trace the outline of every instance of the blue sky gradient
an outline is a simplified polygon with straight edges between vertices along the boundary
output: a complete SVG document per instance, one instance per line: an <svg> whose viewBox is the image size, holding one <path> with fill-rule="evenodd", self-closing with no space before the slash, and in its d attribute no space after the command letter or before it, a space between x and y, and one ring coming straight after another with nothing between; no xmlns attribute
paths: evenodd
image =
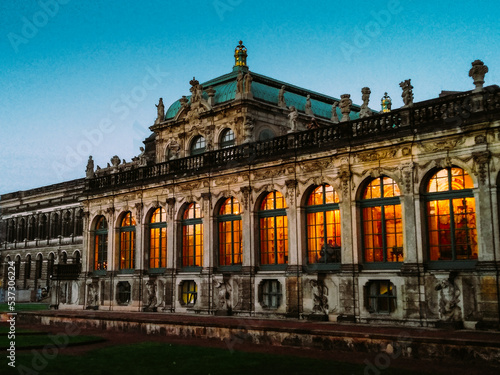
<svg viewBox="0 0 500 375"><path fill-rule="evenodd" d="M472 61L481 58L489 68L485 85L500 84L500 2L482 1L476 5L463 1L353 1L349 3L287 1L215 0L174 2L166 1L140 1L27 0L23 1L1 1L0 6L0 140L0 194L37 187L83 177L88 157L91 153L97 165L105 166L115 153L128 161L137 154L156 116L155 105L162 96L167 109L172 102L189 93L189 82L194 75L201 82L232 71L234 48L241 38L248 49L250 70L309 89L336 97L348 92L355 103L361 104L361 88L368 85L372 92L370 106L378 110L385 90L393 99L393 109L402 105L400 82L411 77L416 102L436 97L443 90L471 90L473 85L468 73Z"/></svg>

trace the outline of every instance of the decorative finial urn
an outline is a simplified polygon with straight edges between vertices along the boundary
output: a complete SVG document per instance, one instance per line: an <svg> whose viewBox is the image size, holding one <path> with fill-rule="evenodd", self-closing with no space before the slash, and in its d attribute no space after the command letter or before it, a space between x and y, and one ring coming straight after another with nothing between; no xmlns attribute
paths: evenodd
<svg viewBox="0 0 500 375"><path fill-rule="evenodd" d="M482 90L483 89L484 79L485 76L488 71L488 67L480 60L474 60L476 61L472 62L472 67L469 72L469 76L473 78L475 87L474 91L477 92Z"/></svg>
<svg viewBox="0 0 500 375"><path fill-rule="evenodd" d="M238 45L235 49L235 55L234 53L235 61L235 67L246 67L247 65L247 50L242 41L240 40Z"/></svg>

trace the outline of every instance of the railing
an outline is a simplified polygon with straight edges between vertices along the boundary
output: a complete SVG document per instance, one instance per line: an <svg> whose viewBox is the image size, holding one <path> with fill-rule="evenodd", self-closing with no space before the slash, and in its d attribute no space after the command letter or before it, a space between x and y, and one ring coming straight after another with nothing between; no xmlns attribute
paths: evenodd
<svg viewBox="0 0 500 375"><path fill-rule="evenodd" d="M490 119L497 118L500 111L500 86L488 86L481 93L466 92L417 103L408 108L400 108L387 113L381 113L365 118L325 126L315 129L292 133L265 141L250 143L193 156L168 161L163 163L110 174L89 179L86 189L90 191L97 191L131 184L144 183L157 178L171 179L206 172L246 165L262 160L272 160L310 152L314 150L332 149L351 143L361 143L382 137L386 139L404 136L408 134L421 134L458 126L465 126L481 118Z"/></svg>

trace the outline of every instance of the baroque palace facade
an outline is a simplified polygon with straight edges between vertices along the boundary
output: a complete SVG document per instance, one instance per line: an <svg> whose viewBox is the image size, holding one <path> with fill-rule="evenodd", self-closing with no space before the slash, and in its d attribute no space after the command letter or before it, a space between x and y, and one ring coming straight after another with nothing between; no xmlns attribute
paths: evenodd
<svg viewBox="0 0 500 375"><path fill-rule="evenodd" d="M201 84L193 78L189 96L184 96L165 110L162 100L157 104L157 118L139 156L127 163L115 155L106 168L95 167L90 157L85 178L51 186L1 195L1 254L3 286L7 286L7 264L14 261L19 298L50 301L53 308L189 313L279 317L370 323L374 322L432 326L448 325L475 328L498 326L500 245L498 189L500 181L500 87L483 85L487 67L477 59L470 70L475 89L465 92L444 92L437 98L414 104L410 79L401 83L404 106L394 110L386 94L379 113L368 108L370 89L362 88L363 104L356 107L345 93L339 100L248 71L246 48L241 43L236 47L234 71Z"/></svg>

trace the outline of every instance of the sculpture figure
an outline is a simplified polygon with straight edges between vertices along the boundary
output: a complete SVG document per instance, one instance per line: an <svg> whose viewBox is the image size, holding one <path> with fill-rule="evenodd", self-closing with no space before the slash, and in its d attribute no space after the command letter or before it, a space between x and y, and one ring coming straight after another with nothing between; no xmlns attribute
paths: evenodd
<svg viewBox="0 0 500 375"><path fill-rule="evenodd" d="M310 280L310 284L312 289L313 301L313 314L317 314L326 315L328 314L329 307L328 302L328 289L325 284L323 280Z"/></svg>
<svg viewBox="0 0 500 375"><path fill-rule="evenodd" d="M462 321L462 314L461 309L459 305L460 300L459 297L461 293L459 288L455 281L455 275L451 272L449 278L443 280L436 285L435 290L439 292L439 309L440 315L442 320L447 321Z"/></svg>
<svg viewBox="0 0 500 375"><path fill-rule="evenodd" d="M312 104L311 102L310 95L307 95L306 99L305 110L305 114L313 116L314 114L312 108Z"/></svg>
<svg viewBox="0 0 500 375"><path fill-rule="evenodd" d="M249 71L245 76L245 93L250 94L251 92L251 87L253 79Z"/></svg>
<svg viewBox="0 0 500 375"><path fill-rule="evenodd" d="M156 284L154 280L150 280L146 283L147 295L147 301L143 309L145 312L150 311L156 311L157 309L156 285Z"/></svg>
<svg viewBox="0 0 500 375"><path fill-rule="evenodd" d="M343 122L350 121L350 116L349 116L351 109L352 101L350 98L350 94L342 94L341 97L340 103L340 107L342 115L340 122Z"/></svg>
<svg viewBox="0 0 500 375"><path fill-rule="evenodd" d="M92 158L92 156L89 156L88 162L86 168L86 178L93 178L94 176L94 162Z"/></svg>
<svg viewBox="0 0 500 375"><path fill-rule="evenodd" d="M360 118L362 118L367 117L372 115L372 112L368 107L369 100L371 92L370 88L366 87L365 87L361 89L362 95L363 104L361 105L359 114Z"/></svg>
<svg viewBox="0 0 500 375"><path fill-rule="evenodd" d="M165 110L162 98L160 98L159 101L158 105L154 104L157 108L157 117L155 121L155 124L157 124L164 121L165 117Z"/></svg>
<svg viewBox="0 0 500 375"><path fill-rule="evenodd" d="M193 86L189 89L192 94L191 98L191 102L192 104L198 102L202 99L202 93L203 87L199 83L199 81L195 79L195 77L192 78L194 79L189 82Z"/></svg>
<svg viewBox="0 0 500 375"><path fill-rule="evenodd" d="M401 87L403 91L402 96L401 94L404 103L404 107L409 107L413 105L413 95L412 91L413 87L411 84L411 78L400 83L400 87Z"/></svg>
<svg viewBox="0 0 500 375"><path fill-rule="evenodd" d="M284 95L285 93L285 85L283 85L279 91L278 96L278 106L286 108L286 103Z"/></svg>
<svg viewBox="0 0 500 375"><path fill-rule="evenodd" d="M335 124L338 124L339 122L339 120L337 112L337 108L339 103L338 102L334 102L332 105L331 117L331 121Z"/></svg>
<svg viewBox="0 0 500 375"><path fill-rule="evenodd" d="M289 132L295 132L297 129L297 121L299 114L295 106L292 106L289 108L290 112L288 116L289 118L289 128L290 128Z"/></svg>
<svg viewBox="0 0 500 375"><path fill-rule="evenodd" d="M254 127L252 118L248 116L246 117L245 118L243 123L244 133L244 139L243 143L246 143L251 142L253 134Z"/></svg>
<svg viewBox="0 0 500 375"><path fill-rule="evenodd" d="M244 86L243 88L244 82L244 76L242 71L241 70L238 74L237 79L237 87L236 93L238 94L242 94L244 90Z"/></svg>

